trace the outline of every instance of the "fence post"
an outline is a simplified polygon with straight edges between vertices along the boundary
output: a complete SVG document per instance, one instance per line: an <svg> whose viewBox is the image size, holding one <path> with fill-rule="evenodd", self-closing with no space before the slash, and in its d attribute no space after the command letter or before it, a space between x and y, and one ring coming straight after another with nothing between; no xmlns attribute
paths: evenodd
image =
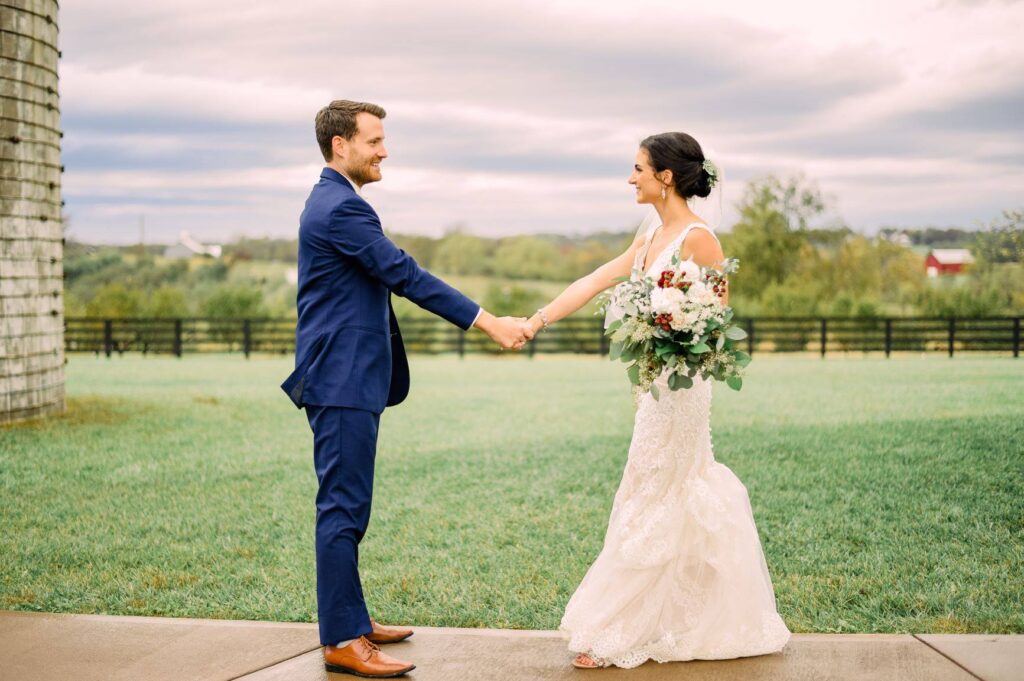
<svg viewBox="0 0 1024 681"><path fill-rule="evenodd" d="M948 323L948 351L949 357L953 357L954 351L955 327L955 317L950 317Z"/></svg>
<svg viewBox="0 0 1024 681"><path fill-rule="evenodd" d="M824 358L826 353L827 339L827 321L826 317L821 319L821 324L820 353L822 358Z"/></svg>
<svg viewBox="0 0 1024 681"><path fill-rule="evenodd" d="M1013 320L1013 357L1015 358L1019 357L1021 330L1021 318L1016 316Z"/></svg>
<svg viewBox="0 0 1024 681"><path fill-rule="evenodd" d="M892 347L892 319L886 317L885 322L885 354L886 358L889 358Z"/></svg>
<svg viewBox="0 0 1024 681"><path fill-rule="evenodd" d="M104 322L104 352L107 358L111 357L113 348L112 329L112 320L107 318Z"/></svg>
<svg viewBox="0 0 1024 681"><path fill-rule="evenodd" d="M175 319L174 322L173 351L176 357L182 357L182 331L183 323L181 319Z"/></svg>
<svg viewBox="0 0 1024 681"><path fill-rule="evenodd" d="M251 330L251 320L245 319L243 322L243 352L247 360L250 355L252 345Z"/></svg>
<svg viewBox="0 0 1024 681"><path fill-rule="evenodd" d="M748 354L752 356L754 349L754 318L748 318L746 326L747 336L747 349Z"/></svg>

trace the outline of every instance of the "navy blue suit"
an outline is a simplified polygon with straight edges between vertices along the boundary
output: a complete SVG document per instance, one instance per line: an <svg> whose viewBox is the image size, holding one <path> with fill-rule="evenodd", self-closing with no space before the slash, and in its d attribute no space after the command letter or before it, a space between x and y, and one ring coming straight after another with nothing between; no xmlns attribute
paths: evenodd
<svg viewBox="0 0 1024 681"><path fill-rule="evenodd" d="M395 292L467 331L473 324L480 306L425 270L384 235L379 217L340 173L325 167L300 216L295 370L281 386L297 407L305 409L314 437L314 464L318 480L316 528L317 587L320 640L325 645L362 636L372 631L358 576L358 545L368 525L372 495L373 473L379 416L385 407L400 403L409 391L409 369L390 295Z"/></svg>

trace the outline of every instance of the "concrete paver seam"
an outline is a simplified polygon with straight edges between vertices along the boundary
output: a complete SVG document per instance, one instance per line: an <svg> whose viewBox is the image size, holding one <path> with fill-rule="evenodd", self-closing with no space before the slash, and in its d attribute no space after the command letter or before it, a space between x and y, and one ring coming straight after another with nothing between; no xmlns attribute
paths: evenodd
<svg viewBox="0 0 1024 681"><path fill-rule="evenodd" d="M945 658L972 676L980 681L988 681L977 674L970 669L969 669L959 662L936 648L921 638L916 634L911 634L911 636L932 650Z"/></svg>
<svg viewBox="0 0 1024 681"><path fill-rule="evenodd" d="M245 672L236 676L229 677L224 681L236 681L270 668L287 662L301 656L322 648L324 646L318 645L301 652Z"/></svg>

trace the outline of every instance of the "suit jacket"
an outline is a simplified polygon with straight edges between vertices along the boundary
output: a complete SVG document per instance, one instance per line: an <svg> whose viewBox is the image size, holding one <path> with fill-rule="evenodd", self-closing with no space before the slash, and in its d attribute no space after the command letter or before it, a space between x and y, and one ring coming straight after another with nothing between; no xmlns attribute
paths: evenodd
<svg viewBox="0 0 1024 681"><path fill-rule="evenodd" d="M404 400L409 390L409 369L399 328L391 302L391 291L467 330L471 327L481 306L417 265L416 261L385 236L379 219L373 208L356 193L350 183L333 168L324 168L317 184L313 187L300 217L298 259L298 280L295 370L281 386L299 409L306 404L359 408L377 413Z"/></svg>

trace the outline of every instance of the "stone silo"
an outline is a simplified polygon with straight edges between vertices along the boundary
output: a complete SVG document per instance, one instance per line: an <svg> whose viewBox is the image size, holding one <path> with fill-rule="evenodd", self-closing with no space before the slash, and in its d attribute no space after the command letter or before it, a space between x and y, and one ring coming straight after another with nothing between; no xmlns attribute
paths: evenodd
<svg viewBox="0 0 1024 681"><path fill-rule="evenodd" d="M0 5L0 423L64 411L63 291L63 227L61 217L61 141L58 87L58 2L54 0L1 0Z"/></svg>

